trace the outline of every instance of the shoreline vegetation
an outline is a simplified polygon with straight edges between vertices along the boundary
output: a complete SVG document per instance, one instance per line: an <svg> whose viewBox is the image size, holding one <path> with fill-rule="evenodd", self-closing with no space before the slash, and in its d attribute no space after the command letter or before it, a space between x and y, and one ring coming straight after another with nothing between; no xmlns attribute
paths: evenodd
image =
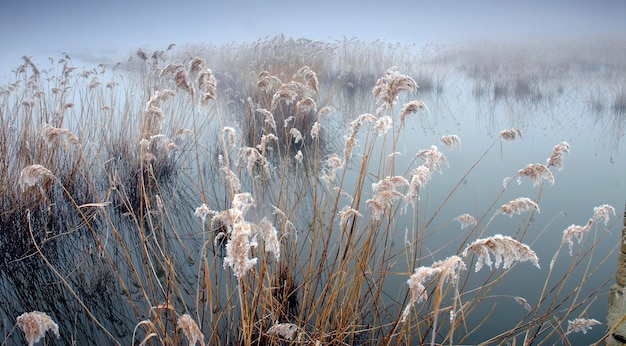
<svg viewBox="0 0 626 346"><path fill-rule="evenodd" d="M423 100L441 97L462 85L472 89L464 91L485 105L510 102L538 108L582 87L589 114L598 118L614 148L622 148L626 118L626 76L626 41L582 42L532 48L499 44L480 44L458 49L433 45L419 48L349 39L332 43L277 37L251 43L175 47L149 53L140 49L125 62L77 69L68 53L42 67L26 56L0 91L0 149L3 159L0 174L0 254L3 345L17 342L59 344L73 343L155 345L292 345L516 344L574 344L577 336L599 330L597 344L612 338L613 326L604 326L605 316L588 316L587 308L615 282L615 275L598 277L599 268L613 265L620 243L607 251L595 251L602 241L619 234L621 207L600 203L563 230L550 260L533 251L536 240L534 219L543 210L542 196L566 171L570 145L563 138L535 153L533 164L507 157L507 146L526 136L521 128L493 129L497 135L487 147L469 148L457 134L445 134L436 142L406 150L411 128L435 106ZM500 160L518 165L500 184L501 190L450 219L440 219L459 187L490 154L499 152ZM485 334L494 300L517 304L524 313L504 330ZM532 271L542 288L523 297L500 290L518 273L519 266ZM443 187L439 182L455 162L447 159L460 150L474 160L458 181ZM458 233L442 248L430 248L442 224L458 224ZM518 184L523 194L507 201L508 192ZM435 189L444 195L440 203L433 197ZM495 228L503 219L507 229Z"/></svg>

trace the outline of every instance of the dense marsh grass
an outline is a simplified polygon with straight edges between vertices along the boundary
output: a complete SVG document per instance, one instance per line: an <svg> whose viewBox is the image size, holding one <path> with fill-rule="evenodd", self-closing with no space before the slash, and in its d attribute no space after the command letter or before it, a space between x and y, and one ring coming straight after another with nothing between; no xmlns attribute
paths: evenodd
<svg viewBox="0 0 626 346"><path fill-rule="evenodd" d="M461 149L462 138L452 134L414 149L407 127L432 107L416 97L441 94L447 87L449 73L458 61L432 47L416 53L403 47L347 40L334 44L279 37L251 44L173 49L148 54L141 50L127 63L76 71L68 54L42 71L27 56L14 73L14 81L2 88L0 109L2 166L0 232L4 343L16 340L56 342L49 329L66 345L79 340L95 344L348 344L379 345L475 343L476 334L490 344L569 342L599 322L584 312L614 278L593 276L616 249L597 255L594 248L616 227L615 209L602 204L565 230L550 262L539 258L531 246L541 238L529 235L533 219L542 209L542 197L566 162L570 145L559 140L532 159L543 164L518 163L498 192L447 221L437 217L453 206L450 199L487 156L500 150L501 161L509 161L506 146L524 135L522 129L503 129L489 146L469 152L473 163L449 186L438 185L453 164L446 157ZM500 86L493 72L478 64L471 69L477 85L492 84L493 98L511 96L530 103L548 99L546 70L517 72ZM481 325L498 316L491 314L494 299L518 305L526 313L502 330L486 334ZM521 266L535 267L541 289L524 296L501 293ZM443 226L458 223L458 234L433 248ZM524 195L506 201L517 180ZM434 198L434 189L446 191L442 200ZM536 68L537 62L527 62L527 69ZM508 230L491 232L496 225Z"/></svg>

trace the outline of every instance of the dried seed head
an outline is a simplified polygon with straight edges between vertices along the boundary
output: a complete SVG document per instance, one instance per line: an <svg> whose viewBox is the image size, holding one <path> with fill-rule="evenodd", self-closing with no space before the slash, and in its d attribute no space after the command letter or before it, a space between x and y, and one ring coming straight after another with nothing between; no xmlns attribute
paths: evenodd
<svg viewBox="0 0 626 346"><path fill-rule="evenodd" d="M500 210L502 213L512 217L513 214L521 214L528 211L533 211L540 212L539 208L536 202L528 198L521 197L514 200L510 201L502 206Z"/></svg>
<svg viewBox="0 0 626 346"><path fill-rule="evenodd" d="M299 329L297 325L290 323L276 323L266 332L269 334L277 334L287 339L288 340L293 340L295 336L295 334L298 330Z"/></svg>
<svg viewBox="0 0 626 346"><path fill-rule="evenodd" d="M521 139L522 137L522 132L520 129L514 128L515 129L504 130L500 132L499 137L502 139L509 141L515 140L518 135Z"/></svg>
<svg viewBox="0 0 626 346"><path fill-rule="evenodd" d="M470 226L476 225L477 222L475 218L469 214L463 214L456 217L455 220L461 223L461 229L463 229Z"/></svg>
<svg viewBox="0 0 626 346"><path fill-rule="evenodd" d="M299 77L303 78L307 86L312 90L316 92L318 91L318 80L316 76L316 74L310 67L306 66L305 66L301 68L294 74L294 77Z"/></svg>
<svg viewBox="0 0 626 346"><path fill-rule="evenodd" d="M182 329L183 333L187 339L190 346L195 346L199 342L201 346L204 346L204 337L199 327L192 317L188 314L184 314L178 318L177 323L177 328Z"/></svg>
<svg viewBox="0 0 626 346"><path fill-rule="evenodd" d="M552 166L557 167L559 171L563 169L563 159L565 154L569 153L570 148L568 142L561 142L554 147L551 157L547 159L546 166L550 167Z"/></svg>
<svg viewBox="0 0 626 346"><path fill-rule="evenodd" d="M16 318L16 324L24 333L29 346L31 346L38 342L43 337L47 331L52 331L58 339L60 336L58 326L46 313L37 311L32 311L34 312L24 313Z"/></svg>
<svg viewBox="0 0 626 346"><path fill-rule="evenodd" d="M539 184L541 180L547 180L553 185L555 180L553 175L547 166L538 163L536 164L529 164L524 168L519 170L517 174L517 178L518 184L521 184L521 177L526 176L530 178L533 182L533 187Z"/></svg>
<svg viewBox="0 0 626 346"><path fill-rule="evenodd" d="M379 112L387 109L391 109L400 91L411 91L417 89L417 84L411 77L401 74L393 67L388 70L383 77L379 78L375 86L372 91L375 98L382 102Z"/></svg>
<svg viewBox="0 0 626 346"><path fill-rule="evenodd" d="M492 263L489 252L493 253L495 260L495 265L496 270L502 262L504 269L510 268L513 263L517 261L529 261L539 268L538 258L533 250L526 245L508 236L503 236L498 234L491 237L479 239L468 245L463 252L463 256L466 257L470 251L475 253L478 257L475 271L479 271L482 267L483 263L491 268Z"/></svg>
<svg viewBox="0 0 626 346"><path fill-rule="evenodd" d="M400 121L401 125L404 125L406 117L409 114L416 113L420 110L423 109L427 109L427 108L424 102L415 100L405 104L402 109L400 113Z"/></svg>
<svg viewBox="0 0 626 346"><path fill-rule="evenodd" d="M29 166L25 167L20 173L19 179L19 183L20 189L24 192L29 188L33 186L38 182L40 177L45 176L54 177L51 171L42 166L38 164L36 164Z"/></svg>
<svg viewBox="0 0 626 346"><path fill-rule="evenodd" d="M568 321L568 327L566 332L566 336L567 335L574 332L583 332L583 335L593 327L591 326L603 324L602 323L594 319L576 318L576 319Z"/></svg>
<svg viewBox="0 0 626 346"><path fill-rule="evenodd" d="M444 154L440 152L436 146L432 145L430 149L420 150L416 155L416 157L421 159L426 162L423 164L432 172L436 170L442 173L441 164L445 164L448 165L448 162Z"/></svg>
<svg viewBox="0 0 626 346"><path fill-rule="evenodd" d="M445 135L440 138L440 141L450 149L453 149L456 145L456 147L461 148L461 143L460 138L456 135Z"/></svg>

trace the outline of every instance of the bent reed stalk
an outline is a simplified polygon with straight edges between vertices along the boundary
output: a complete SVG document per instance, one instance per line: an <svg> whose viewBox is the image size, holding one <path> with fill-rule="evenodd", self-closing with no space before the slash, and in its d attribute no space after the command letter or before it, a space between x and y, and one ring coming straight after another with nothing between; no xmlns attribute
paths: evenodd
<svg viewBox="0 0 626 346"><path fill-rule="evenodd" d="M434 107L413 99L419 86L415 79L392 67L371 83L370 109L361 114L341 114L339 90L349 77L336 78L322 56L309 57L304 66L268 64L243 75L231 75L209 68L207 59L197 57L178 61L168 57L169 50L150 56L141 50L127 66L105 66L77 73L68 55L42 73L29 58L15 71L15 82L3 89L1 108L2 196L3 295L20 301L2 312L15 318L26 311L45 311L57 323L60 343L85 335L89 341L122 344L220 344L268 345L301 344L361 345L448 344L471 342L492 315L481 312L497 297L520 303L529 312L507 330L488 337L487 343L534 343L555 334L566 342L600 322L583 314L596 297L583 291L595 271L594 247L611 231L612 206L599 206L587 224L566 229L546 274L536 253L523 241L532 215L540 212L542 190L556 180L551 169L562 170L571 146L563 141L554 148L545 165L522 163L477 217L465 212L450 221L461 223L461 233L439 249L428 248L452 196L499 142L501 153L508 142L521 138L521 129L504 130L451 186L440 205L430 205L431 189L440 188L439 178L455 164L445 156L461 148L462 137L452 134L441 137L442 151L433 143L424 143L425 148L405 152L407 126ZM508 296L494 293L525 260L536 267L537 276L545 275L545 283L536 297ZM497 207L515 179L530 191L539 189L536 198L519 197ZM20 273L27 268L35 268L30 301L19 294ZM564 272L554 264L563 245L569 245L569 264ZM489 227L504 215L512 227L492 236ZM565 283L577 279L581 269L585 274L573 293L565 290ZM282 42L313 51L316 42ZM11 332L5 335L5 344L24 336ZM62 296L68 307L54 303L57 294Z"/></svg>

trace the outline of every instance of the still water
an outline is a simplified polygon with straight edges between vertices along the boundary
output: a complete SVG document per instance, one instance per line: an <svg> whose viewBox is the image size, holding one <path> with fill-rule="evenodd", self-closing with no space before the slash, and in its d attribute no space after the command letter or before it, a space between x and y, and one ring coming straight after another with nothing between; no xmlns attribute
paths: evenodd
<svg viewBox="0 0 626 346"><path fill-rule="evenodd" d="M580 281L587 280L579 293L581 299L591 295L589 302L579 306L575 296L561 304L556 315L572 307L571 315L605 321L609 290L616 268L616 250L621 232L621 216L626 198L626 157L623 144L626 114L612 112L611 108L595 109L590 105L588 95L598 91L583 83L565 87L540 99L520 98L475 93L474 81L461 74L447 76L444 89L431 92L406 95L397 104L419 98L429 109L409 116L398 143L397 172L408 172L418 164L411 159L420 150L436 144L446 156L449 165L434 173L415 208L410 207L393 220L394 237L389 250L404 252L407 237L425 237L418 264L426 266L460 252L467 243L467 229L463 230L454 218L465 213L484 218L475 231L483 237L499 234L512 236L530 246L539 258L541 270L527 263L517 264L482 301L466 322L469 331L477 326L486 314L492 315L479 329L463 340L464 345L479 343L511 328L526 315L526 310L513 298L522 297L535 306L548 276L551 260L560 246L563 230L573 224L584 225L592 215L594 208L607 203L617 209L607 226L597 223L582 245L575 243L574 251L587 251L594 237L599 239L592 255L580 264L564 286L563 292L571 291ZM54 311L61 330L72 330L61 339L66 342L85 339L93 343L106 342L107 338L93 325L57 278L32 254L24 258L14 258L3 264L1 318L6 331L20 312L35 310ZM81 263L73 280L90 308L119 340L130 340L132 330L138 322L133 307L115 286L119 278L103 269L109 264L92 245L75 238L58 250L55 260L65 264ZM168 239L173 244L180 241L185 246L177 249L183 288L193 293L198 276L196 257L204 240L197 238L202 226L191 212L202 202L181 179L172 183L176 198L167 202L174 229L184 229L180 239ZM503 191L503 180L530 163L545 163L555 145L564 141L571 145L562 171L553 170L555 183L534 186L527 177L518 185L515 181ZM384 290L398 311L403 310L402 301L408 289L406 281L410 273L405 262L389 269L396 274L386 280ZM527 220L525 215L496 215L485 229L486 222L501 205L518 197L527 197L538 201L540 211ZM368 95L337 100L335 106L340 117L349 122L362 113L374 112L369 103L357 101L372 96ZM461 299L471 299L473 290L483 284L490 274L504 270L484 268L476 274L471 266L462 276L468 279ZM566 246L560 250L547 286L548 290L568 271L572 259ZM120 273L130 295L138 302L142 301L140 282L146 277L136 277L129 271ZM125 255L116 248L112 229L105 223L101 235L117 264L126 261ZM605 335L606 325L596 326L587 334L571 335L570 340L576 344L586 344ZM501 130L520 128L524 137L508 142L497 138ZM448 149L439 142L441 135L459 135L461 148ZM133 222L122 214L111 213L112 224L133 229ZM130 250L132 259L139 264L143 259L138 247ZM190 293L184 305L193 306L196 297ZM130 233L123 233L130 243L140 241ZM155 271L154 275L163 279L165 271ZM377 181L368 176L366 188ZM218 281L230 280L228 272L225 278L220 273ZM266 202L260 197L255 197L261 206ZM547 343L558 342L558 335L551 339ZM351 183L348 179L344 186L347 191ZM455 335L460 339L463 334L459 329ZM364 214L368 209L364 204L361 209ZM418 227L411 222L420 219ZM150 306L142 306L146 313Z"/></svg>

